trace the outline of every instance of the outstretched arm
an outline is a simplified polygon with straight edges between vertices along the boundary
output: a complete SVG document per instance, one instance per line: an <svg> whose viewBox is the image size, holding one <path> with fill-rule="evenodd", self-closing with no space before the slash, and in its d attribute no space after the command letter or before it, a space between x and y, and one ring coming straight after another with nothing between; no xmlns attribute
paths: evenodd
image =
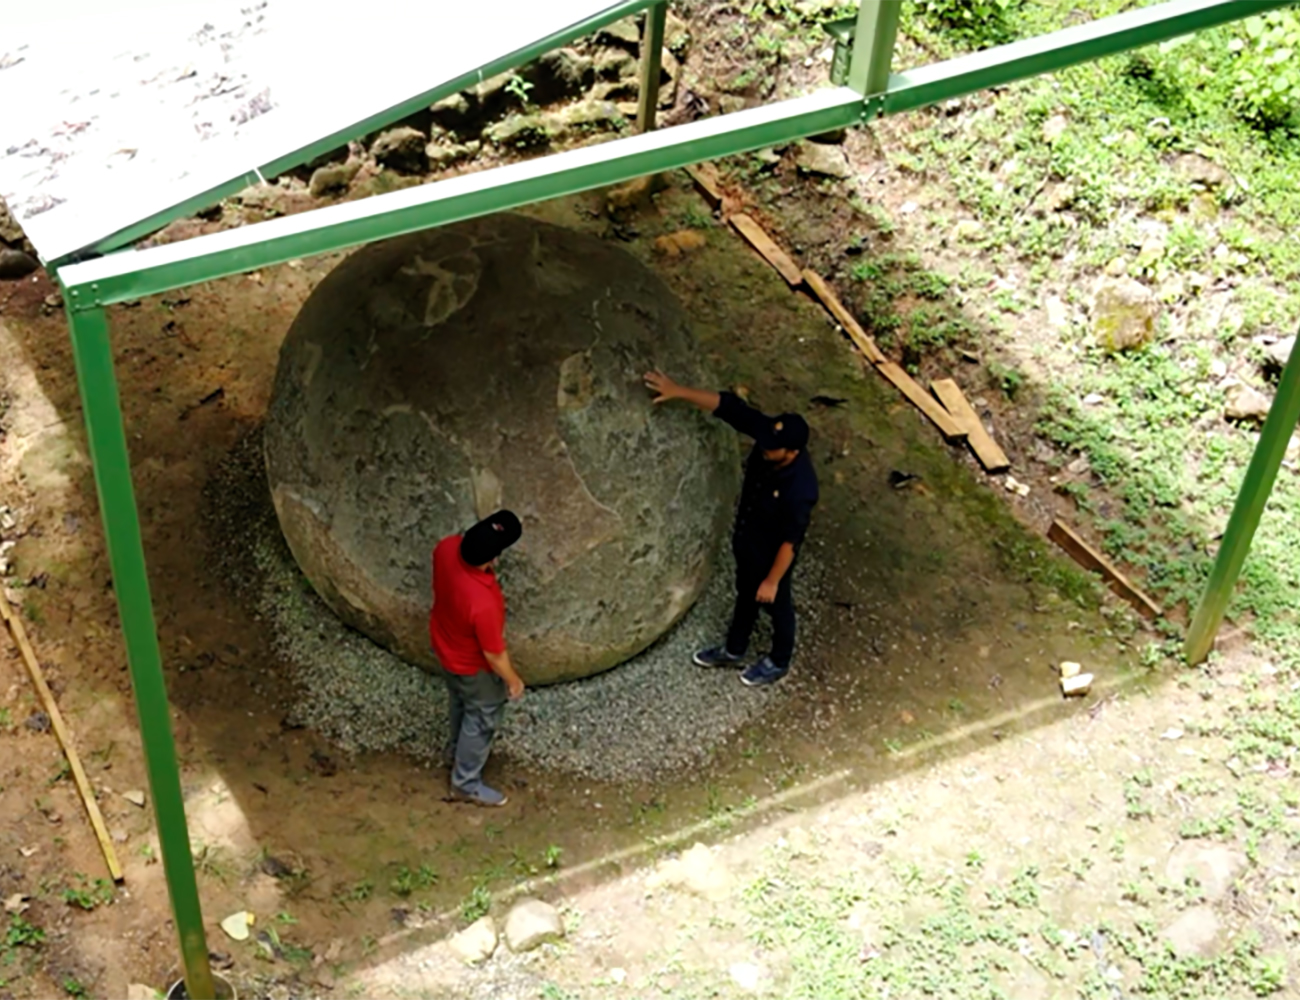
<svg viewBox="0 0 1300 1000"><path fill-rule="evenodd" d="M714 413L718 408L721 401L720 393L680 385L659 371L654 371L644 375L645 385L657 395L653 402L659 404L675 399L682 399L709 413Z"/></svg>

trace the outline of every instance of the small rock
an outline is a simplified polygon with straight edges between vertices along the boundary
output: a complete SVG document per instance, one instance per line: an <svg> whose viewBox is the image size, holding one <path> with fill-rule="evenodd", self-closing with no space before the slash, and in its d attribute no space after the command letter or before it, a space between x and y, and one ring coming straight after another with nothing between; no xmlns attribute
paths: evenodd
<svg viewBox="0 0 1300 1000"><path fill-rule="evenodd" d="M1192 219L1200 221L1213 221L1218 217L1220 210L1219 201L1212 195L1203 191L1194 196L1188 204L1188 214Z"/></svg>
<svg viewBox="0 0 1300 1000"><path fill-rule="evenodd" d="M28 897L23 893L16 893L5 899L4 904L4 909L6 913L13 914L20 914L28 909L29 905L26 901Z"/></svg>
<svg viewBox="0 0 1300 1000"><path fill-rule="evenodd" d="M670 257L677 257L702 248L708 244L705 235L695 230L682 230L658 237L654 242L654 247L656 251Z"/></svg>
<svg viewBox="0 0 1300 1000"><path fill-rule="evenodd" d="M1042 216L1059 213L1073 205L1077 197L1077 190L1074 185L1067 182L1054 182L1046 185L1034 204L1035 214Z"/></svg>
<svg viewBox="0 0 1300 1000"><path fill-rule="evenodd" d="M458 163L470 160L477 156L482 146L481 141L475 140L467 143L446 146L436 143L431 143L426 146L426 155L431 169L444 169Z"/></svg>
<svg viewBox="0 0 1300 1000"><path fill-rule="evenodd" d="M527 149L543 147L549 144L551 136L543 117L536 115L512 115L486 129L482 132L484 139L500 147L515 149Z"/></svg>
<svg viewBox="0 0 1300 1000"><path fill-rule="evenodd" d="M128 985L126 993L126 1000L157 1000L164 995L159 991L148 985L137 983L132 983Z"/></svg>
<svg viewBox="0 0 1300 1000"><path fill-rule="evenodd" d="M425 150L429 138L417 129L404 126L383 132L375 139L370 148L371 154L379 164L398 173L417 174L425 172L429 166Z"/></svg>
<svg viewBox="0 0 1300 1000"><path fill-rule="evenodd" d="M557 115L546 116L548 129L553 135L573 131L581 133L618 130L627 124L626 118L615 103L605 100L589 99L569 106Z"/></svg>
<svg viewBox="0 0 1300 1000"><path fill-rule="evenodd" d="M255 916L247 911L241 910L226 917L220 924L222 930L232 939L236 941L246 941L250 936L250 927L255 921Z"/></svg>
<svg viewBox="0 0 1300 1000"><path fill-rule="evenodd" d="M484 916L449 939L448 945L455 955L467 964L473 965L485 961L493 955L498 943L498 932L494 919L489 916Z"/></svg>
<svg viewBox="0 0 1300 1000"><path fill-rule="evenodd" d="M1159 306L1151 290L1129 277L1101 281L1094 297L1093 312L1094 332L1098 342L1106 351L1113 352L1130 350L1149 344L1154 338Z"/></svg>
<svg viewBox="0 0 1300 1000"><path fill-rule="evenodd" d="M1004 488L1008 491L1022 497L1026 497L1031 493L1031 488L1028 484L1022 483L1010 475L1006 475L1004 482Z"/></svg>
<svg viewBox="0 0 1300 1000"><path fill-rule="evenodd" d="M1208 158L1197 153L1183 153L1176 157L1172 164L1173 170L1190 182L1207 191L1221 191L1235 186L1235 179L1231 173Z"/></svg>
<svg viewBox="0 0 1300 1000"><path fill-rule="evenodd" d="M1220 358L1214 358L1211 362L1209 370L1210 377L1217 380L1222 379L1226 376L1228 369L1226 362Z"/></svg>
<svg viewBox="0 0 1300 1000"><path fill-rule="evenodd" d="M600 79L606 81L617 81L634 79L638 76L639 66L637 58L623 49L610 47L599 50L594 58L594 73Z"/></svg>
<svg viewBox="0 0 1300 1000"><path fill-rule="evenodd" d="M1207 902L1213 903L1225 898L1248 865L1245 855L1224 845L1205 846L1194 841L1186 841L1179 845L1170 856L1166 869L1166 877L1173 884L1182 886L1189 877L1196 880Z"/></svg>
<svg viewBox="0 0 1300 1000"><path fill-rule="evenodd" d="M1070 315L1068 306L1059 296L1053 295L1047 297L1044 302L1044 307L1049 327L1055 330L1064 330L1070 326Z"/></svg>
<svg viewBox="0 0 1300 1000"><path fill-rule="evenodd" d="M529 101L534 104L545 105L579 96L591 86L595 78L594 61L589 57L581 54L572 49L559 49L547 53L522 69L520 76L533 86L529 93Z"/></svg>
<svg viewBox="0 0 1300 1000"><path fill-rule="evenodd" d="M1224 415L1226 419L1236 421L1249 421L1262 422L1267 417L1271 404L1269 398L1257 390L1242 383L1235 383L1227 388L1225 395L1225 404Z"/></svg>
<svg viewBox="0 0 1300 1000"><path fill-rule="evenodd" d="M479 111L478 95L474 90L455 94L441 100L432 105L430 110L433 124L444 130L455 132L461 131L474 122Z"/></svg>
<svg viewBox="0 0 1300 1000"><path fill-rule="evenodd" d="M1094 392L1084 396L1082 401L1084 405L1091 406L1099 405L1104 402L1105 398L1100 394Z"/></svg>
<svg viewBox="0 0 1300 1000"><path fill-rule="evenodd" d="M1061 138L1067 130L1069 125L1069 120L1064 114L1056 114L1044 121L1042 128L1042 137L1044 142L1050 146Z"/></svg>
<svg viewBox="0 0 1300 1000"><path fill-rule="evenodd" d="M609 975L612 982L616 985L621 985L627 980L627 974L626 970L620 967L611 968Z"/></svg>
<svg viewBox="0 0 1300 1000"><path fill-rule="evenodd" d="M979 221L971 219L966 219L957 223L953 230L953 235L955 239L966 241L978 239L983 234L983 226Z"/></svg>
<svg viewBox="0 0 1300 1000"><path fill-rule="evenodd" d="M344 163L325 165L314 170L309 182L309 194L318 198L345 191L354 179L360 168L361 162L355 160Z"/></svg>
<svg viewBox="0 0 1300 1000"><path fill-rule="evenodd" d="M633 54L639 53L640 43L640 28L634 19L626 18L607 25L600 29L596 35L596 43L622 48Z"/></svg>
<svg viewBox="0 0 1300 1000"><path fill-rule="evenodd" d="M29 729L38 732L45 732L49 731L51 724L49 716L44 711L35 711L24 721L24 726Z"/></svg>
<svg viewBox="0 0 1300 1000"><path fill-rule="evenodd" d="M1128 274L1129 266L1127 259L1121 255L1108 262L1103 271L1111 277L1123 277Z"/></svg>
<svg viewBox="0 0 1300 1000"><path fill-rule="evenodd" d="M143 790L129 790L123 793L122 797L131 803L142 808L146 805L146 796Z"/></svg>
<svg viewBox="0 0 1300 1000"><path fill-rule="evenodd" d="M814 143L802 143L796 161L798 169L801 173L838 179L847 179L852 173L845 154L837 147Z"/></svg>
<svg viewBox="0 0 1300 1000"><path fill-rule="evenodd" d="M1072 661L1062 661L1059 665L1058 669L1061 679L1068 679L1077 676L1083 671L1080 663Z"/></svg>
<svg viewBox="0 0 1300 1000"><path fill-rule="evenodd" d="M1296 336L1289 336L1265 347L1264 351L1266 364L1280 369L1285 366L1291 355L1296 340Z"/></svg>
<svg viewBox="0 0 1300 1000"><path fill-rule="evenodd" d="M23 251L0 246L0 280L17 280L25 277L40 268L40 262L32 256Z"/></svg>
<svg viewBox="0 0 1300 1000"><path fill-rule="evenodd" d="M116 828L111 831L111 837L114 842L119 844L126 843L128 839L128 835L126 831L120 828Z"/></svg>
<svg viewBox="0 0 1300 1000"><path fill-rule="evenodd" d="M751 992L757 991L762 981L762 970L752 963L743 962L732 964L729 969L729 975L734 983L743 990Z"/></svg>
<svg viewBox="0 0 1300 1000"><path fill-rule="evenodd" d="M559 912L555 907L537 899L524 899L513 906L506 918L504 932L507 943L513 952L520 953L532 950L544 943L560 940L564 935L563 923Z"/></svg>
<svg viewBox="0 0 1300 1000"><path fill-rule="evenodd" d="M1086 695L1089 691L1094 678L1092 673L1083 673L1068 677L1062 676L1060 683L1062 694L1066 697L1074 697Z"/></svg>
<svg viewBox="0 0 1300 1000"><path fill-rule="evenodd" d="M1220 927L1219 920L1213 909L1207 906L1198 906L1187 910L1161 934L1179 958L1209 957L1213 954Z"/></svg>
<svg viewBox="0 0 1300 1000"><path fill-rule="evenodd" d="M6 507L0 507L0 530L8 531L16 528L17 522L10 508Z"/></svg>
<svg viewBox="0 0 1300 1000"><path fill-rule="evenodd" d="M1185 732L1180 728L1172 727L1161 733L1161 738L1167 740L1176 740L1181 739Z"/></svg>

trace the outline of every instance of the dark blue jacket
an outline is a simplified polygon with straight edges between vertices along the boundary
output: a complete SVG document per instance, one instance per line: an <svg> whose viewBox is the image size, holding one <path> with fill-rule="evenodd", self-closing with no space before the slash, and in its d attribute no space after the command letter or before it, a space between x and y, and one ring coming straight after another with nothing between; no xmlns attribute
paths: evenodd
<svg viewBox="0 0 1300 1000"><path fill-rule="evenodd" d="M807 448L802 449L794 461L779 470L764 460L761 447L756 443L746 460L744 478L733 534L733 548L738 559L770 564L783 543L790 542L798 552L810 522L812 511L819 499L818 481ZM731 393L724 391L714 415L741 433L757 439L771 426L773 420Z"/></svg>

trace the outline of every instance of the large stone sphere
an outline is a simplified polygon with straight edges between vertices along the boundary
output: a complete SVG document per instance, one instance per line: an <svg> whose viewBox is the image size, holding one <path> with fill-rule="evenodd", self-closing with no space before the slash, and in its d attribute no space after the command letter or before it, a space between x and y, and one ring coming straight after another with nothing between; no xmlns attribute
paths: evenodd
<svg viewBox="0 0 1300 1000"><path fill-rule="evenodd" d="M525 526L522 539L500 562L508 610L507 639L518 668L531 684L584 677L619 664L657 640L687 611L704 587L729 517L737 483L736 448L718 422L684 404L653 408L640 376L655 365L686 381L709 382L683 309L663 282L627 252L590 236L514 215L498 215L371 245L352 254L318 285L297 316L283 345L265 432L265 457L275 508L288 546L317 593L343 620L413 664L435 665L428 639L432 549L439 539L504 506L516 511Z"/></svg>

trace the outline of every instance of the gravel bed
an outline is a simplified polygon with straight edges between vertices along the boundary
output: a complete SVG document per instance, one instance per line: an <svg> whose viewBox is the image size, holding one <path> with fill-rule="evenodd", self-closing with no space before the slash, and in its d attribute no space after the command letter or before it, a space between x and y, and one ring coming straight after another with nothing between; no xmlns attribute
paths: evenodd
<svg viewBox="0 0 1300 1000"><path fill-rule="evenodd" d="M398 658L339 621L310 588L283 542L265 483L258 431L240 441L208 488L208 508L217 556L233 586L270 626L277 655L293 671L298 694L289 721L315 729L348 752L399 750L425 760L439 760L449 726L442 682ZM724 740L792 696L790 684L764 689L745 688L731 670L703 670L690 664L690 653L723 637L732 607L731 565L723 564L697 604L665 638L623 665L587 680L529 690L520 702L509 705L495 751L525 765L598 781L649 780L703 763ZM820 589L820 565L816 557L802 559L795 597ZM766 618L761 616L756 648L767 642Z"/></svg>

